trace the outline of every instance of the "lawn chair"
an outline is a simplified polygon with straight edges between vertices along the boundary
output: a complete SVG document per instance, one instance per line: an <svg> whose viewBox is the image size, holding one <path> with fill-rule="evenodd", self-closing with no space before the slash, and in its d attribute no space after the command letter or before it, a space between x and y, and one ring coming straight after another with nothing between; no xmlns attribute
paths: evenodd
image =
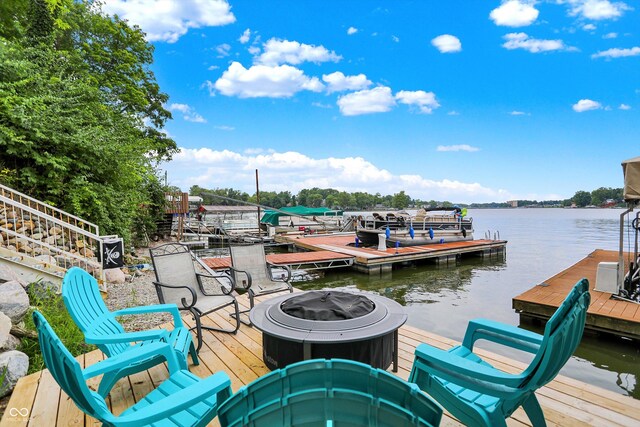
<svg viewBox="0 0 640 427"><path fill-rule="evenodd" d="M160 341L169 343L176 353L181 369L188 369L187 354L190 353L194 364L198 366L199 360L189 330L184 327L177 307L173 304L158 305L127 308L113 312L109 311L102 298L96 279L80 267L71 267L64 276L62 288L62 297L71 317L84 335L87 343L94 344L109 357L135 350L139 347ZM173 314L174 330L158 329L126 333L116 316L145 314L167 312ZM111 371L103 377L98 392L105 397L118 379L136 372L144 371L165 360L151 355L145 359L140 358L133 361L130 366L123 367L121 371Z"/></svg>
<svg viewBox="0 0 640 427"><path fill-rule="evenodd" d="M168 344L156 342L109 358L83 369L62 343L43 316L37 310L33 315L45 364L60 387L82 411L102 422L104 426L131 427L154 425L171 426L204 426L216 416L219 403L224 401L231 395L230 378L223 372L219 372L205 379L201 379L181 367L176 354ZM167 360L170 376L155 389L116 417L111 413L103 396L91 390L86 383L87 379L103 374L107 376L115 372L121 372L125 367L153 356L158 356Z"/></svg>
<svg viewBox="0 0 640 427"><path fill-rule="evenodd" d="M257 296L270 294L284 291L293 292L293 289L289 282L291 276L291 272L288 266L277 266L285 272L282 278L276 279L273 274L273 265L269 264L266 260L263 244L253 244L251 245L240 245L230 246L230 250L232 265L230 269L231 275L235 282L237 292L248 292L250 304L250 309L239 312L244 314L254 307L255 303L254 298ZM243 321L243 323L250 325L252 323Z"/></svg>
<svg viewBox="0 0 640 427"><path fill-rule="evenodd" d="M300 426L386 426L390 427L415 426L439 426L443 409L416 386L386 372L358 362L338 359L326 360L316 359L293 364L280 370L273 371L242 388L219 407L218 414L221 427Z"/></svg>
<svg viewBox="0 0 640 427"><path fill-rule="evenodd" d="M547 323L543 336L520 328L483 319L472 320L469 324L462 345L454 347L447 352L424 344L416 347L414 364L409 379L434 398L465 425L482 426L507 426L505 421L518 407L522 406L533 426L546 426L544 415L534 392L551 381L558 373L580 343L584 328L587 310L590 302L589 285L585 278L577 283L561 305ZM520 374L510 374L496 369L472 352L474 343L481 338L536 355L529 366Z"/></svg>
<svg viewBox="0 0 640 427"><path fill-rule="evenodd" d="M223 273L215 274L202 274L196 272L193 257L188 247L178 243L170 243L149 249L155 272L156 280L154 283L160 303L174 303L182 310L188 310L193 315L196 326L191 329L196 331L198 341L197 352L201 349L203 341L202 336L202 329L231 333L236 333L240 325L238 304L235 298L231 293L234 289L234 280L228 275ZM229 328L218 328L202 325L200 317L231 305L233 305L236 317L236 326Z"/></svg>

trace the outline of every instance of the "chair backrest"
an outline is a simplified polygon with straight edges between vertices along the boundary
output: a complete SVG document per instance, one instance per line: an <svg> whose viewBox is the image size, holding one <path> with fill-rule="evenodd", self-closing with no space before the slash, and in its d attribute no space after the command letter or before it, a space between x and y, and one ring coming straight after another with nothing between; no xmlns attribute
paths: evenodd
<svg viewBox="0 0 640 427"><path fill-rule="evenodd" d="M81 410L99 420L106 423L112 422L115 418L110 412L104 399L97 393L89 389L84 379L81 367L57 336L41 313L36 310L33 314L34 323L37 329L40 346L44 361L51 374L64 392L70 397Z"/></svg>
<svg viewBox="0 0 640 427"><path fill-rule="evenodd" d="M105 305L99 290L98 284L95 278L79 267L73 267L68 270L63 279L62 294L65 305L73 320L84 334L90 330L95 334L99 333L107 336L113 334L124 333L124 329ZM122 352L131 344L125 343L118 343L114 344L99 344L98 346L108 357Z"/></svg>
<svg viewBox="0 0 640 427"><path fill-rule="evenodd" d="M197 297L202 296L196 274L194 263L189 249L187 246L177 243L168 243L149 250L151 256L157 282L173 286L186 286L190 288L195 292ZM166 287L157 288L159 299L161 303L173 303L182 308L182 298L189 302L193 299L191 295L186 289L174 289Z"/></svg>
<svg viewBox="0 0 640 427"><path fill-rule="evenodd" d="M235 269L249 272L253 283L259 284L270 280L270 278L263 244L253 244L249 245L236 245L230 246L230 250L232 265ZM234 277L237 288L243 288L243 277Z"/></svg>
<svg viewBox="0 0 640 427"><path fill-rule="evenodd" d="M573 288L548 322L545 327L543 342L536 356L530 366L530 375L527 385L529 389L536 389L550 382L558 373L577 348L581 340L585 325L587 311L590 303L589 284L588 279L581 279Z"/></svg>
<svg viewBox="0 0 640 427"><path fill-rule="evenodd" d="M218 412L221 427L230 427L270 425L326 425L322 423L331 420L337 425L363 425L424 426L439 425L442 414L441 407L416 387L384 371L358 362L337 359L329 360L316 359L293 364L259 378L239 391L221 405Z"/></svg>

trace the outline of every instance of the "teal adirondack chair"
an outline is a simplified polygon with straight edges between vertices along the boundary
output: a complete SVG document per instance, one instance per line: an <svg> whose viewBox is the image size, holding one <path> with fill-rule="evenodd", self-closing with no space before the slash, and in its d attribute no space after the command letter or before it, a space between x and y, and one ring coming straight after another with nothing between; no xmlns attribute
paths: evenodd
<svg viewBox="0 0 640 427"><path fill-rule="evenodd" d="M78 267L71 267L63 279L62 292L63 300L73 320L84 334L86 343L96 344L109 358L158 341L169 343L176 353L181 369L188 369L187 353L191 353L193 364L198 365L199 361L189 330L183 324L176 304L166 304L128 308L112 312L108 310L100 294L97 282L90 274ZM126 332L120 323L116 320L116 316L152 313L168 312L173 315L174 327L172 331L158 329L135 332ZM145 370L165 360L150 353L146 358L133 359L129 366L123 366L121 371L111 371L102 378L98 391L102 396L106 396L119 378Z"/></svg>
<svg viewBox="0 0 640 427"><path fill-rule="evenodd" d="M168 344L157 342L108 358L83 370L62 343L41 313L36 311L33 315L45 364L61 388L82 411L102 422L104 426L135 427L151 425L158 426L205 426L216 416L219 403L224 401L231 395L230 378L223 372L219 372L205 379L201 379L181 367L175 352ZM102 374L107 375L114 372L120 372L137 360L146 359L156 355L167 361L170 376L155 389L116 417L111 413L103 396L90 389L86 383L88 379Z"/></svg>
<svg viewBox="0 0 640 427"><path fill-rule="evenodd" d="M590 302L589 282L582 278L573 288L564 301L547 323L543 336L514 326L482 319L473 320L469 323L462 345L454 347L447 352L424 344L419 345L415 351L415 359L409 379L434 398L464 424L472 426L507 426L505 421L519 406L523 407L533 426L546 426L544 415L534 392L552 380L577 348L583 333L587 311ZM474 343L481 338L536 355L525 370L518 374L510 374L496 369L472 352Z"/></svg>
<svg viewBox="0 0 640 427"><path fill-rule="evenodd" d="M218 417L221 427L323 426L366 426L389 427L436 426L440 423L443 410L433 399L421 392L418 387L384 371L359 362L337 359L328 360L316 359L292 364L282 369L273 371L242 388L219 407Z"/></svg>

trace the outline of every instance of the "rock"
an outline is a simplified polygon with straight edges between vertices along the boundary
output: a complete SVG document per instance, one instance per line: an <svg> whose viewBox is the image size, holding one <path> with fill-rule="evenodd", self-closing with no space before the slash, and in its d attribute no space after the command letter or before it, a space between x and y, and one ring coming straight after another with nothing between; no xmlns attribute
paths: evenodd
<svg viewBox="0 0 640 427"><path fill-rule="evenodd" d="M121 269L117 268L113 268L111 269L106 269L104 270L105 276L105 281L109 283L125 283L126 279L124 272Z"/></svg>
<svg viewBox="0 0 640 427"><path fill-rule="evenodd" d="M18 274L8 266L5 264L0 264L0 286L5 282L18 281L23 287L27 285Z"/></svg>
<svg viewBox="0 0 640 427"><path fill-rule="evenodd" d="M85 246L85 244L83 240L77 240L76 243L76 248L79 249L84 248Z"/></svg>
<svg viewBox="0 0 640 427"><path fill-rule="evenodd" d="M0 354L0 371L4 374L0 383L0 397L4 397L12 391L19 379L27 374L29 365L29 359L27 355L19 351L13 350Z"/></svg>
<svg viewBox="0 0 640 427"><path fill-rule="evenodd" d="M62 233L62 228L56 226L52 226L48 231L49 234L52 235L57 235Z"/></svg>
<svg viewBox="0 0 640 427"><path fill-rule="evenodd" d="M31 238L35 240L41 240L43 238L43 234L41 233L35 233L31 235Z"/></svg>
<svg viewBox="0 0 640 427"><path fill-rule="evenodd" d="M17 281L10 281L0 285L0 310L11 319L14 324L19 323L27 312L30 305L29 298L23 286Z"/></svg>
<svg viewBox="0 0 640 427"><path fill-rule="evenodd" d="M21 340L13 335L8 335L8 338L4 345L5 346L0 347L0 352L10 351L13 350L17 350L21 344Z"/></svg>
<svg viewBox="0 0 640 427"><path fill-rule="evenodd" d="M84 248L80 250L80 254L88 258L91 258L95 256L93 251L91 249L87 248Z"/></svg>
<svg viewBox="0 0 640 427"><path fill-rule="evenodd" d="M35 258L40 261L45 262L43 263L50 264L56 266L57 264L56 259L52 256L45 254L41 254L43 255L37 255Z"/></svg>
<svg viewBox="0 0 640 427"><path fill-rule="evenodd" d="M60 292L60 286L53 282L46 280L40 280L33 283L28 284L26 291L29 296L33 299L43 299L50 298L54 294Z"/></svg>
<svg viewBox="0 0 640 427"><path fill-rule="evenodd" d="M8 316L1 312L0 313L0 348L5 348L5 346L9 340L12 324L11 320Z"/></svg>

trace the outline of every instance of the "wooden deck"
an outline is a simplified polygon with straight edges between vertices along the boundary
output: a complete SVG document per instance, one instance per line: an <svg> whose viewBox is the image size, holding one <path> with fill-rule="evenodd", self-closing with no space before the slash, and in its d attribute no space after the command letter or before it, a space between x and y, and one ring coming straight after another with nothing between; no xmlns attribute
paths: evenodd
<svg viewBox="0 0 640 427"><path fill-rule="evenodd" d="M482 239L469 241L442 243L436 243L428 245L406 246L397 248L391 248L381 251L374 247L354 247L355 233L340 233L342 234L302 236L298 235L291 236L281 235L275 239L280 242L292 243L299 248L312 251L330 251L355 257L354 267L361 272L376 273L391 270L395 264L431 259L437 262L454 262L459 257L465 255L473 255L488 256L504 253L507 242L502 240L486 240Z"/></svg>
<svg viewBox="0 0 640 427"><path fill-rule="evenodd" d="M303 252L287 253L267 254L266 258L269 263L280 266L289 266L295 269L301 268L314 269L322 269L348 266L352 265L355 257L331 251L316 251L312 252ZM211 268L215 270L226 269L232 265L230 257L218 257L214 258L202 258L203 262Z"/></svg>
<svg viewBox="0 0 640 427"><path fill-rule="evenodd" d="M640 304L611 298L611 293L595 291L597 267L600 262L618 262L618 251L596 250L582 260L513 299L513 308L523 316L548 319L562 302L575 283L583 277L588 279L590 284L591 302L587 313L586 328L636 339L640 339Z"/></svg>
<svg viewBox="0 0 640 427"><path fill-rule="evenodd" d="M640 401L559 375L555 380L536 392L549 426L625 426L640 425ZM91 426L99 424L96 420L83 414L59 388L47 370L20 379L14 391L2 419L0 426ZM200 353L200 366L191 365L189 370L201 377L205 377L216 371L223 370L230 376L234 391L269 371L262 361L261 332L243 325L236 335L205 331L205 343ZM168 375L165 365L159 365L147 371L133 375L118 382L106 400L114 414L119 414L151 390ZM423 341L444 350L457 343L453 341L413 327L405 325L399 331L399 377L407 379L412 364L414 348ZM497 367L508 372L520 372L526 365L486 351L478 350L480 354ZM215 313L203 319L203 323L220 326L229 324L229 318L226 313ZM82 366L88 366L102 359L102 355L99 350L77 357ZM521 408L508 421L509 426L526 426L531 425ZM456 420L447 415L443 419L442 426L460 426ZM237 298L241 305L248 306L246 296ZM93 378L89 384L95 390L98 382ZM210 425L219 425L215 419Z"/></svg>

